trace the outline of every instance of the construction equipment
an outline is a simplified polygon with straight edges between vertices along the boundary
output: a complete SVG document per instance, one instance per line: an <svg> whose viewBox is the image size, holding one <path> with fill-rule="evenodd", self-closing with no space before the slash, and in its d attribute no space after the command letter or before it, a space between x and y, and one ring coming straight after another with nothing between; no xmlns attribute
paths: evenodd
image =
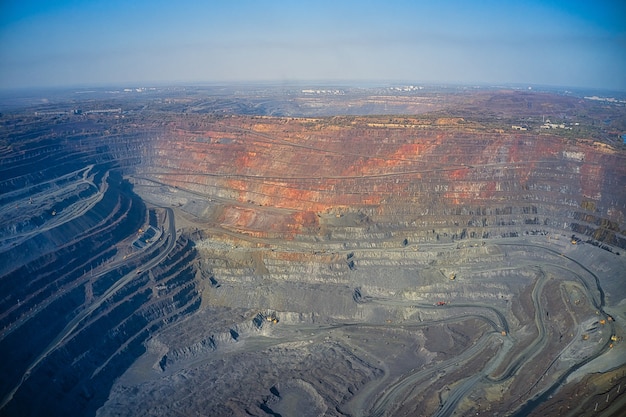
<svg viewBox="0 0 626 417"><path fill-rule="evenodd" d="M278 319L275 312L273 312L269 315L266 315L266 319L269 323L270 322L274 324L277 324L279 320Z"/></svg>

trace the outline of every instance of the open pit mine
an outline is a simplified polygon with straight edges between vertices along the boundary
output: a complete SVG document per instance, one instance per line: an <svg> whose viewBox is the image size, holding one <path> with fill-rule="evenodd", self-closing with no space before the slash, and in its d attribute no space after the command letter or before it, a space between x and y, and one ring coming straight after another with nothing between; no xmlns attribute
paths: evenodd
<svg viewBox="0 0 626 417"><path fill-rule="evenodd" d="M43 101L13 102L0 114L0 416L453 416L481 415L498 416L616 416L626 408L626 216L626 147L619 136L626 131L626 111L621 101L590 100L573 95L512 91L421 90L403 94L385 90L347 90L333 96L280 90L227 93L222 90L158 90L88 93Z"/></svg>

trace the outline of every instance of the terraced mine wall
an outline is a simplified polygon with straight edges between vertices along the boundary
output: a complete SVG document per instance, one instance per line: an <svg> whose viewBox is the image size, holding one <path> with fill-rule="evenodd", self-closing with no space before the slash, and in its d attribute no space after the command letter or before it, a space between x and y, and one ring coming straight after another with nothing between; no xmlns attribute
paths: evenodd
<svg viewBox="0 0 626 417"><path fill-rule="evenodd" d="M553 134L502 132L459 119L329 118L322 119L245 117L201 118L201 129L181 123L158 137L130 176L136 190L147 200L175 206L183 218L196 220L192 230L207 281L203 295L206 314L189 319L184 328L162 334L148 357L159 362L163 377L134 385L144 403L125 400L131 391L118 383L100 415L115 415L124 407L166 414L167 406L188 410L209 409L224 415L272 415L306 409L313 415L468 415L488 409L511 413L539 393L554 394L573 372L605 353L617 370L621 363L610 341L621 331L606 325L609 316L626 318L617 305L622 298L624 233L626 163L624 151L597 141L567 138ZM544 394L541 406L553 413L579 386L574 383L552 401ZM163 405L157 398L172 388L188 392ZM309 371L300 369L303 358L314 358ZM524 415L532 412L537 400L519 411ZM187 384L202 385L205 389L186 391ZM281 321L272 325L275 312ZM241 317L234 325L230 315ZM285 331L293 337L281 339Z"/></svg>
<svg viewBox="0 0 626 417"><path fill-rule="evenodd" d="M149 225L161 229L154 210L150 210L122 177L122 168L140 161L134 149L126 148L126 155L116 149L119 138L107 144L92 135L71 141L58 138L41 139L34 134L27 139L13 140L3 151L1 160L0 289L4 295L0 298L0 350L2 357L0 390L3 400L2 415L92 415L105 400L112 383L145 351L143 344L152 332L197 310L201 304L196 282L194 262L196 255L190 241L184 237L177 238L174 230L143 250L132 250L137 231ZM149 272L141 272L141 265L161 259L158 265ZM133 145L132 136L124 146Z"/></svg>
<svg viewBox="0 0 626 417"><path fill-rule="evenodd" d="M604 291L614 308L624 294L619 276L626 245L626 154L623 149L595 140L533 131L513 132L456 117L344 117L306 118L191 114L158 120L129 115L128 120L63 117L53 124L47 118L11 119L0 148L0 332L1 415L106 415L211 411L216 415L255 415L290 414L289 399L308 405L314 415L382 415L400 411L415 415L450 415L451 410L476 411L481 407L468 399L463 367L486 370L480 373L501 392L483 391L503 411L532 400L526 378L543 394L553 387L550 377L565 378L585 361L609 350L611 334L597 330L608 324ZM586 266L593 262L604 271L600 278ZM462 368L453 368L459 354ZM415 386L415 397L404 393ZM151 226L155 236L143 234Z"/></svg>
<svg viewBox="0 0 626 417"><path fill-rule="evenodd" d="M186 197L179 202L196 215L208 217L217 214L203 205L202 199L224 199L235 202L222 208L217 221L227 228L256 236L292 238L296 235L324 235L326 224L344 225L333 233L347 233L368 224L417 242L444 242L452 240L544 234L554 231L577 234L583 239L608 248L626 248L624 225L626 191L620 186L626 178L626 166L623 153L599 142L567 139L549 134L517 134L480 131L472 124L457 120L438 120L427 122L413 119L394 124L375 118L279 119L232 117L209 123L203 131L175 129L158 137L149 147L137 172L137 185L146 180L196 193L197 197Z"/></svg>

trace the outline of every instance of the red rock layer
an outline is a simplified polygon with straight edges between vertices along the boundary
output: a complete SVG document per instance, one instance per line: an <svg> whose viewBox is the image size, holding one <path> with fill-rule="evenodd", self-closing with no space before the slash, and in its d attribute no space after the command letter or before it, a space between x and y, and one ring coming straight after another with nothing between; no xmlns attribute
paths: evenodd
<svg viewBox="0 0 626 417"><path fill-rule="evenodd" d="M543 213L584 210L585 205L592 201L594 212L624 227L626 194L623 185L626 181L626 155L600 143L529 132L504 133L480 127L460 119L448 120L393 119L388 117L348 117L321 119L263 118L237 116L214 121L200 131L173 129L154 144L147 169L151 176L165 183L209 196L226 198L237 201L224 210L222 222L237 228L251 231L284 230L295 231L318 224L314 214L351 207L374 207L382 216L408 212L415 214L444 213L457 207L474 208L521 206L547 206Z"/></svg>

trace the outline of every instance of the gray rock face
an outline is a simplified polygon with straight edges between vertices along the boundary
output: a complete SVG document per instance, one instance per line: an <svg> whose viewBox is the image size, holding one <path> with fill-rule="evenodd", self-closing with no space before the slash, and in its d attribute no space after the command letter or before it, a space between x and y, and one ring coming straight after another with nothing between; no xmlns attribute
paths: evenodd
<svg viewBox="0 0 626 417"><path fill-rule="evenodd" d="M73 115L55 121L21 115L8 115L0 156L0 332L1 415L283 415L468 415L483 411L551 414L595 372L623 371L626 252L626 169L624 149L605 142L530 131L511 133L481 119L435 116L388 117L282 118L202 115L190 111L187 115L126 113L124 121L113 116ZM596 392L589 392L578 411L593 409ZM613 389L598 383L598 393Z"/></svg>

